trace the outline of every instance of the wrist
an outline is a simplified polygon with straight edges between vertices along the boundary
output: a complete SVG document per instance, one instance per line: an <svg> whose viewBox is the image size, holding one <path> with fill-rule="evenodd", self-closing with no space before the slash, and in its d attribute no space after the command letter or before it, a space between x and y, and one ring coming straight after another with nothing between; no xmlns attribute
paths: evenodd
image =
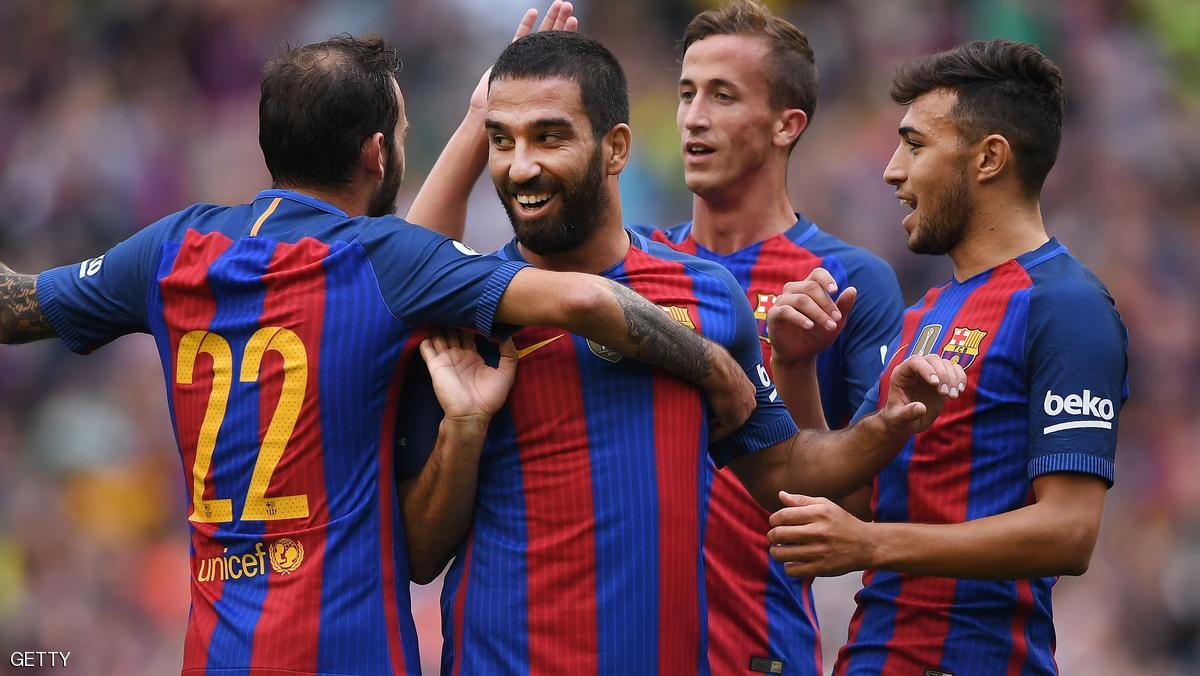
<svg viewBox="0 0 1200 676"><path fill-rule="evenodd" d="M816 372L816 354L805 354L788 357L783 355L778 351L773 351L770 362L773 374L783 370L800 375L808 375Z"/></svg>
<svg viewBox="0 0 1200 676"><path fill-rule="evenodd" d="M459 441L479 440L485 437L492 416L481 413L474 413L462 415L446 415L441 422L439 432L447 437Z"/></svg>

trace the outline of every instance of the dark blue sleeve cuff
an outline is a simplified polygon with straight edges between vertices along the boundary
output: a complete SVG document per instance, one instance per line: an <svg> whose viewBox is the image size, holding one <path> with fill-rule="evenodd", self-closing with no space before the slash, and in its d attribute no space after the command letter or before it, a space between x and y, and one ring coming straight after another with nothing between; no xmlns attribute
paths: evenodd
<svg viewBox="0 0 1200 676"><path fill-rule="evenodd" d="M480 333L490 336L494 335L494 321L500 300L505 291L517 273L522 269L530 266L526 263L517 261L508 261L498 267L486 281L483 294L477 302L474 325Z"/></svg>
<svg viewBox="0 0 1200 676"><path fill-rule="evenodd" d="M88 354L93 350L93 346L78 333L63 312L58 300L58 291L54 276L60 269L51 269L38 274L36 285L36 291L41 312L58 336L71 351L81 354Z"/></svg>
<svg viewBox="0 0 1200 676"><path fill-rule="evenodd" d="M709 452L718 468L722 468L735 459L768 448L797 434L798 428L789 415L785 414L766 426L755 429L746 426L729 437L710 446Z"/></svg>
<svg viewBox="0 0 1200 676"><path fill-rule="evenodd" d="M1028 467L1028 473L1031 480L1046 474L1058 472L1069 472L1090 474L1095 475L1105 480L1111 488L1115 480L1115 465L1111 459L1096 455L1085 453L1057 453L1037 457L1030 461Z"/></svg>

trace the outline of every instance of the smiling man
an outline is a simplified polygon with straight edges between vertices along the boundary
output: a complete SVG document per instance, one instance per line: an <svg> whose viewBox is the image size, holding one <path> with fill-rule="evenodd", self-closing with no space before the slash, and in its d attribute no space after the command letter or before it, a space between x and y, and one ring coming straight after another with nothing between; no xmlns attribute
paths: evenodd
<svg viewBox="0 0 1200 676"><path fill-rule="evenodd" d="M902 65L893 79L892 99L908 108L899 126L900 142L883 176L912 211L902 222L912 252L951 256L955 276L905 312L902 332L892 345L893 360L916 354L938 354L967 369L968 393L952 402L929 430L917 435L875 481L871 506L875 523L863 523L825 501L800 500L772 516L774 553L795 575L832 574L867 568L848 643L839 656L836 674L1055 674L1051 590L1057 577L1085 572L1099 531L1106 491L1113 483L1118 411L1126 396L1126 331L1106 289L1060 242L1047 236L1038 201L1042 185L1056 158L1062 129L1062 72L1032 45L996 40L970 43ZM860 413L874 410L874 391ZM889 386L886 370L878 388Z"/></svg>
<svg viewBox="0 0 1200 676"><path fill-rule="evenodd" d="M415 579L428 582L454 557L443 596L444 670L448 673L701 673L712 669L704 632L708 594L705 587L703 540L713 463L730 465L762 504L776 504L780 487L840 496L868 481L913 432L929 424L946 396L957 396L963 375L958 367L932 356L919 356L898 366L884 409L849 430L831 433L798 431L762 364L756 321L740 287L723 267L682 253L623 228L618 179L629 158L628 93L624 75L614 56L596 41L574 33L542 32L516 41L499 57L491 73L486 109L489 172L517 236L499 255L550 270L594 272L640 291L681 324L728 347L758 386L759 406L745 425L723 440L710 437L703 393L662 372L625 360L604 345L552 328L528 328L513 335L520 363L507 406L494 417L483 450L443 446L406 486L405 521L426 524L410 533L409 552ZM780 392L794 392L812 375L781 369ZM809 309L815 322L833 326L833 302ZM808 405L798 418L820 418L816 397L788 397ZM791 346L798 333L779 323L781 342ZM439 508L451 500L465 504L474 496L473 510ZM463 533L466 542L456 548L443 533ZM470 182L457 187L464 198Z"/></svg>

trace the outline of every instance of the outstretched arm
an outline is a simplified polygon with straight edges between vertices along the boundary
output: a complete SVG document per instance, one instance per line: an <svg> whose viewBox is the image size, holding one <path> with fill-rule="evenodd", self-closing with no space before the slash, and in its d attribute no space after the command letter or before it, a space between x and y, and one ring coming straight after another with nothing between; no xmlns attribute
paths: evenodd
<svg viewBox="0 0 1200 676"><path fill-rule="evenodd" d="M482 76L470 99L468 112L446 145L416 196L405 220L423 226L453 239L461 240L465 231L468 200L471 190L486 166L488 153L486 132L483 128L490 67ZM537 30L556 30L577 31L578 19L573 16L572 3L554 0ZM513 41L531 33L539 12L532 8L527 10L514 35Z"/></svg>
<svg viewBox="0 0 1200 676"><path fill-rule="evenodd" d="M1016 579L1083 574L1087 569L1098 534L1108 485L1099 477L1085 474L1053 473L1033 479L1035 503L1006 513L955 524L864 523L826 500L786 494L779 496L786 506L771 517L771 556L784 563L786 572L793 577L830 576L873 567L915 575L984 579Z"/></svg>
<svg viewBox="0 0 1200 676"><path fill-rule="evenodd" d="M866 484L894 457L913 434L929 427L940 412L945 398L958 396L965 385L966 377L961 367L934 356L913 356L898 365L892 375L886 404L879 412L865 417L849 428L832 432L802 430L791 439L761 451L738 458L729 465L757 501L766 509L778 509L778 491L824 496L837 500Z"/></svg>
<svg viewBox="0 0 1200 676"><path fill-rule="evenodd" d="M510 340L502 344L498 368L489 368L476 350L473 337L458 331L435 334L421 343L420 352L429 370L435 393L445 414L433 449L420 474L399 486L410 564L410 577L419 584L427 584L439 575L468 534L473 511L480 455L491 418L502 406L514 381L516 366L516 351Z"/></svg>
<svg viewBox="0 0 1200 676"><path fill-rule="evenodd" d="M55 337L56 334L42 313L36 290L36 275L18 274L0 262L0 343L9 344L25 343L37 340Z"/></svg>
<svg viewBox="0 0 1200 676"><path fill-rule="evenodd" d="M668 316L661 308L620 284L595 275L565 272L553 272L527 267L518 272L501 298L496 314L496 321L503 324L558 327L593 340L626 355L667 371L703 389L713 410L715 423L712 436L719 439L740 427L755 408L755 388L737 362L724 348L702 337Z"/></svg>

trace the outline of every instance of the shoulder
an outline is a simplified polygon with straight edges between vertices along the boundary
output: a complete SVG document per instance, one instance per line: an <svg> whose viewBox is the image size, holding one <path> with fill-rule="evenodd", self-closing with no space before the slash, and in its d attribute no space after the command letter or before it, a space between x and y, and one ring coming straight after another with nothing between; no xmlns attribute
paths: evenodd
<svg viewBox="0 0 1200 676"><path fill-rule="evenodd" d="M1030 296L1031 310L1042 312L1077 313L1081 310L1091 311L1100 310L1115 312L1115 301L1106 287L1092 272L1064 248L1060 253L1028 265L1026 271L1033 285Z"/></svg>
<svg viewBox="0 0 1200 676"><path fill-rule="evenodd" d="M701 258L673 248L665 243L644 237L638 238L635 234L634 247L642 259L648 262L656 261L673 266L680 266L691 277L718 282L733 295L742 296L741 287L731 273L719 263Z"/></svg>
<svg viewBox="0 0 1200 676"><path fill-rule="evenodd" d="M873 283L886 284L899 289L898 279L891 265L878 256L862 247L850 244L827 232L817 229L802 245L814 254L823 258L834 258L841 263L851 283L857 286L861 286Z"/></svg>

